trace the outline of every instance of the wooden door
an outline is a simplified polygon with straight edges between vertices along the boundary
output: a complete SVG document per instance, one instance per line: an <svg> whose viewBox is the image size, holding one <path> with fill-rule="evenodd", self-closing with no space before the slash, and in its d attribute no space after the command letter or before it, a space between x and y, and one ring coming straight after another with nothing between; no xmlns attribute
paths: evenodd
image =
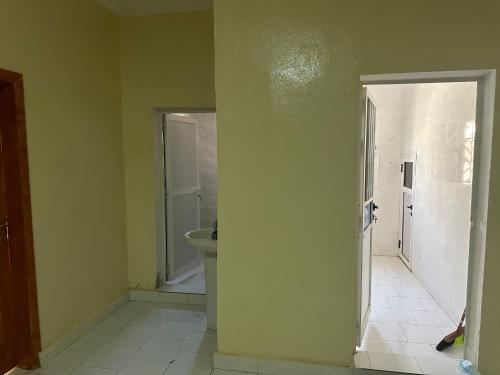
<svg viewBox="0 0 500 375"><path fill-rule="evenodd" d="M39 367L38 354L41 348L40 339L32 226L26 133L24 106L23 82L21 74L0 69L0 375L16 367L31 369Z"/></svg>
<svg viewBox="0 0 500 375"><path fill-rule="evenodd" d="M12 282L12 266L8 238L7 211L5 189L4 160L2 142L3 144L2 130L0 126L0 375L5 373L17 365L16 349L15 318Z"/></svg>

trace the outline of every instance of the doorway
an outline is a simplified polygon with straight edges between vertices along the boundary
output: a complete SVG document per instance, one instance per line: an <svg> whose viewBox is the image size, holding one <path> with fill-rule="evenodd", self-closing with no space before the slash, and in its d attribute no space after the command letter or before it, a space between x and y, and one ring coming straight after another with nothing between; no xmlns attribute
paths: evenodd
<svg viewBox="0 0 500 375"><path fill-rule="evenodd" d="M0 374L4 374L17 366L28 369L39 368L38 354L41 349L37 300L35 267L33 245L28 167L26 133L24 109L23 78L20 74L0 69Z"/></svg>
<svg viewBox="0 0 500 375"><path fill-rule="evenodd" d="M363 77L363 146L360 201L361 216L358 288L357 337L358 346L355 360L357 367L423 374L454 371L456 360L466 358L477 364L480 317L481 282L484 253L484 235L470 222L484 222L488 199L477 199L479 193L488 195L488 186L495 73L475 71L375 76ZM465 307L467 306L467 334L464 344L438 354L434 348L441 339L456 328ZM371 241L366 240L367 221L371 226ZM373 197L367 210L367 192ZM380 158L369 158L377 152ZM379 181L375 189L373 180Z"/></svg>
<svg viewBox="0 0 500 375"><path fill-rule="evenodd" d="M184 234L189 231L201 228L212 228L216 227L217 211L217 168L216 117L215 112L165 112L161 113L161 147L162 161L160 165L164 195L163 205L164 233L164 246L162 250L166 261L164 284L159 286L159 291L166 292L196 294L206 294L204 260L199 251L185 242Z"/></svg>

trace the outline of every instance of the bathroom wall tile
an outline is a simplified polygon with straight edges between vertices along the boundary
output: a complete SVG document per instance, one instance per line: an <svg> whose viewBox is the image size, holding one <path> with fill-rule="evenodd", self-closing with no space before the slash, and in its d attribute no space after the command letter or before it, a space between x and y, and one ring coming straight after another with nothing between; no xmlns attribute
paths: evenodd
<svg viewBox="0 0 500 375"><path fill-rule="evenodd" d="M217 217L217 138L216 113L199 113L194 116L198 119L199 145L199 160L200 182L202 198L200 205L200 227L212 227Z"/></svg>
<svg viewBox="0 0 500 375"><path fill-rule="evenodd" d="M420 85L415 93L415 105L411 122L414 126L406 134L415 139L418 156L416 167L413 231L414 247L413 270L429 292L450 317L460 316L466 302L468 248L469 244L470 204L463 204L471 201L471 180L470 167L475 123L476 101L476 84L469 82L442 84ZM441 310L433 302L422 301L427 310Z"/></svg>

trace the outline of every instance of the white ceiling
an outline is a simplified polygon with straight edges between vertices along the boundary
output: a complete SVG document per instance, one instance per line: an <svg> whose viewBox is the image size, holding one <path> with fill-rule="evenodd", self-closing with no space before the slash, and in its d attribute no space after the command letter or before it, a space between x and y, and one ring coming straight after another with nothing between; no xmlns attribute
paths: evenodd
<svg viewBox="0 0 500 375"><path fill-rule="evenodd" d="M181 12L213 9L213 0L99 0L101 4L102 4L117 14L123 16L145 15L152 14L157 14Z"/></svg>

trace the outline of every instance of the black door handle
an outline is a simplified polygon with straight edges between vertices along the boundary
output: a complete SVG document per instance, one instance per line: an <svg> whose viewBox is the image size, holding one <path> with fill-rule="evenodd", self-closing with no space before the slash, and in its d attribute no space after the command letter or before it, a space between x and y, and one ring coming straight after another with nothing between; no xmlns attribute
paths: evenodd
<svg viewBox="0 0 500 375"><path fill-rule="evenodd" d="M405 206L411 210L413 210L413 205L409 205L411 206Z"/></svg>
<svg viewBox="0 0 500 375"><path fill-rule="evenodd" d="M378 209L380 207L374 203L372 203L373 207L372 205L373 211L374 211Z"/></svg>

